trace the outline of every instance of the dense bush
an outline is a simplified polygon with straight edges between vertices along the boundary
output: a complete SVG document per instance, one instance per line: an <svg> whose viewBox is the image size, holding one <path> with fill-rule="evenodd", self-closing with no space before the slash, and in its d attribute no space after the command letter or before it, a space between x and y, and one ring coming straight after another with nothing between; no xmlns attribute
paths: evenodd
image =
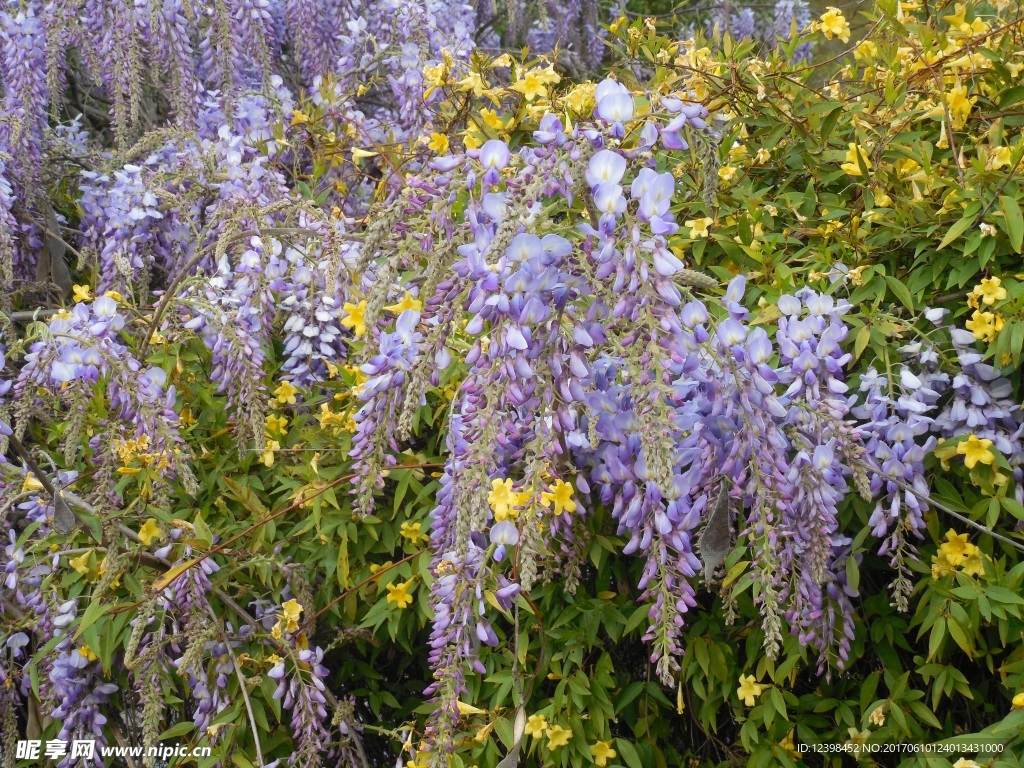
<svg viewBox="0 0 1024 768"><path fill-rule="evenodd" d="M567 3L548 55L493 55L489 46L524 40L535 6L444 3L78 2L13 3L0 14L4 100L0 160L0 495L5 532L0 707L6 766L18 738L95 738L102 744L184 742L213 747L201 764L498 765L628 766L841 764L847 758L907 765L1019 765L1024 737L1024 439L1019 370L1024 337L1023 20L1017 3L879 3L860 42L839 10L757 37L721 22L680 43L676 20L623 16L606 26L597 49L597 3ZM824 38L850 42L847 56L811 63L808 44ZM901 742L933 751L883 752Z"/></svg>

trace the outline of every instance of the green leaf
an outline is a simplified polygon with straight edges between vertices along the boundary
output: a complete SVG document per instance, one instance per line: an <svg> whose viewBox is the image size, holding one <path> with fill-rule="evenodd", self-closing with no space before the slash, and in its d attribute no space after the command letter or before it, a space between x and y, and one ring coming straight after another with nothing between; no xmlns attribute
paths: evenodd
<svg viewBox="0 0 1024 768"><path fill-rule="evenodd" d="M913 311L914 307L913 299L907 287L898 279L892 276L886 275L885 280L889 288L896 297L908 310Z"/></svg>
<svg viewBox="0 0 1024 768"><path fill-rule="evenodd" d="M1002 195L999 199L1001 208L1005 218L1006 229L1012 246L1017 253L1022 253L1022 247L1024 247L1024 215L1022 215L1021 209L1016 200L1008 196Z"/></svg>
<svg viewBox="0 0 1024 768"><path fill-rule="evenodd" d="M97 600L94 600L89 603L84 613L74 636L77 640L81 635L107 612L110 606Z"/></svg>
<svg viewBox="0 0 1024 768"><path fill-rule="evenodd" d="M942 250L971 226L974 220L975 216L965 216L956 222L950 229L940 243L937 249L938 251Z"/></svg>
<svg viewBox="0 0 1024 768"><path fill-rule="evenodd" d="M616 749L619 755L629 768L644 768L644 765L635 747L629 742L620 738L616 738Z"/></svg>

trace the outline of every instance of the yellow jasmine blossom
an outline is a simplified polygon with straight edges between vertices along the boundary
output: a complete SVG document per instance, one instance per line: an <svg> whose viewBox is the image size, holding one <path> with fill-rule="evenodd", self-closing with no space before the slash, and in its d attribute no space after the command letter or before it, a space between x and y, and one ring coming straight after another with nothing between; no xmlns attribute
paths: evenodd
<svg viewBox="0 0 1024 768"><path fill-rule="evenodd" d="M422 527L420 523L410 523L406 522L401 524L400 529L401 536L414 544L418 543L424 537L422 533Z"/></svg>
<svg viewBox="0 0 1024 768"><path fill-rule="evenodd" d="M79 654L90 662L98 661L98 656L93 652L89 645L84 645L78 649Z"/></svg>
<svg viewBox="0 0 1024 768"><path fill-rule="evenodd" d="M689 220L685 222L685 226L690 227L690 238L693 239L708 237L709 233L709 228L715 221L709 217L704 217L699 219Z"/></svg>
<svg viewBox="0 0 1024 768"><path fill-rule="evenodd" d="M267 416L266 423L266 427L267 431L277 434L284 434L288 421L288 420L285 416L277 414L271 414Z"/></svg>
<svg viewBox="0 0 1024 768"><path fill-rule="evenodd" d="M967 86L957 83L945 97L947 106L950 112L952 128L958 130L963 128L974 104L977 100L977 97L969 97L968 94Z"/></svg>
<svg viewBox="0 0 1024 768"><path fill-rule="evenodd" d="M845 162L840 166L848 175L855 176L862 176L861 163L864 169L869 170L872 168L872 164L864 150L857 143L850 143Z"/></svg>
<svg viewBox="0 0 1024 768"><path fill-rule="evenodd" d="M398 608L404 610L412 604L413 598L409 591L413 585L413 579L399 584L387 584L388 595L387 602L396 604Z"/></svg>
<svg viewBox="0 0 1024 768"><path fill-rule="evenodd" d="M404 311L410 309L419 312L422 308L422 302L412 296L409 291L405 291L403 299L398 303L390 305L384 307L385 310L396 314L400 314Z"/></svg>
<svg viewBox="0 0 1024 768"><path fill-rule="evenodd" d="M25 477L20 491L22 494L45 489L40 481L30 472L25 475Z"/></svg>
<svg viewBox="0 0 1024 768"><path fill-rule="evenodd" d="M842 12L838 9L830 6L820 18L820 28L825 37L830 40L834 37L838 38L845 43L849 42L850 36L850 27Z"/></svg>
<svg viewBox="0 0 1024 768"><path fill-rule="evenodd" d="M530 736L536 738L540 738L546 731L548 727L547 723L546 716L542 714L536 714L530 716L525 727L525 733Z"/></svg>
<svg viewBox="0 0 1024 768"><path fill-rule="evenodd" d="M283 381L273 393L280 404L296 405L296 394L300 391L288 381Z"/></svg>
<svg viewBox="0 0 1024 768"><path fill-rule="evenodd" d="M91 552L86 552L80 556L69 560L71 567L81 575L88 575L91 569L88 564L88 562Z"/></svg>
<svg viewBox="0 0 1024 768"><path fill-rule="evenodd" d="M492 109L486 108L482 108L480 114L485 125L497 131L501 130L505 127L502 116Z"/></svg>
<svg viewBox="0 0 1024 768"><path fill-rule="evenodd" d="M466 131L461 134L464 146L466 150L476 149L482 146L484 142L477 134L469 131Z"/></svg>
<svg viewBox="0 0 1024 768"><path fill-rule="evenodd" d="M564 104L577 115L582 115L593 108L596 89L596 84L590 81L575 85L563 99Z"/></svg>
<svg viewBox="0 0 1024 768"><path fill-rule="evenodd" d="M486 710L467 704L459 700L456 701L458 711L462 715L486 714Z"/></svg>
<svg viewBox="0 0 1024 768"><path fill-rule="evenodd" d="M73 285L73 297L75 302L88 301L92 299L91 291L89 285Z"/></svg>
<svg viewBox="0 0 1024 768"><path fill-rule="evenodd" d="M976 310L973 314L970 320L965 323L966 328L972 332L975 339L989 342L993 341L997 333L1003 328L1004 324L1003 318L990 312L983 312Z"/></svg>
<svg viewBox="0 0 1024 768"><path fill-rule="evenodd" d="M1012 700L1012 704L1014 708L1024 708L1024 691L1015 695Z"/></svg>
<svg viewBox="0 0 1024 768"><path fill-rule="evenodd" d="M937 555L932 557L932 562L931 575L934 580L938 580L954 572L955 568L946 558L941 552Z"/></svg>
<svg viewBox="0 0 1024 768"><path fill-rule="evenodd" d="M961 569L963 573L975 577L983 575L985 569L984 565L985 557L979 548L972 544L968 544L964 554L964 558L961 564Z"/></svg>
<svg viewBox="0 0 1024 768"><path fill-rule="evenodd" d="M554 504L554 511L556 515L560 515L564 512L569 513L575 512L577 508L577 504L572 498L574 491L571 481L567 483L557 479L552 487L550 492L543 492L541 495L542 504L546 507L550 507Z"/></svg>
<svg viewBox="0 0 1024 768"><path fill-rule="evenodd" d="M435 132L430 134L427 143L427 145L430 150L442 155L447 153L449 148L449 138L444 134Z"/></svg>
<svg viewBox="0 0 1024 768"><path fill-rule="evenodd" d="M513 481L510 479L493 479L491 482L491 489L488 495L488 502L495 514L495 518L500 521L506 519L517 500L517 494L513 492Z"/></svg>
<svg viewBox="0 0 1024 768"><path fill-rule="evenodd" d="M280 442L275 440L268 441L260 460L268 468L273 466L274 462L274 453L280 449Z"/></svg>
<svg viewBox="0 0 1024 768"><path fill-rule="evenodd" d="M459 90L466 91L471 91L476 95L482 94L489 86L478 72L472 72L458 82Z"/></svg>
<svg viewBox="0 0 1024 768"><path fill-rule="evenodd" d="M984 279L973 289L973 293L979 296L984 304L991 306L997 301L1005 300L1007 296L1006 288L1001 286L1001 281L999 277L992 277Z"/></svg>
<svg viewBox="0 0 1024 768"><path fill-rule="evenodd" d="M878 49L876 44L869 40L863 40L857 47L854 52L855 59L872 59L878 55Z"/></svg>
<svg viewBox="0 0 1024 768"><path fill-rule="evenodd" d="M958 534L953 530L949 530L946 535L946 541L940 545L939 550L949 564L955 567L960 565L970 545L968 542L968 533Z"/></svg>
<svg viewBox="0 0 1024 768"><path fill-rule="evenodd" d="M550 66L543 70L534 69L527 71L523 77L512 84L511 89L523 94L528 101L533 101L536 97L547 98L548 94L547 85L558 83L561 79Z"/></svg>
<svg viewBox="0 0 1024 768"><path fill-rule="evenodd" d="M369 568L371 575L376 575L382 571L386 571L393 567L394 563L390 560L380 564L375 563L370 565Z"/></svg>
<svg viewBox="0 0 1024 768"><path fill-rule="evenodd" d="M884 705L879 705L873 710L869 716L869 722L877 727L882 727L885 723Z"/></svg>
<svg viewBox="0 0 1024 768"><path fill-rule="evenodd" d="M737 168L730 166L724 166L719 168L718 173L719 179L723 182L729 182L737 175Z"/></svg>
<svg viewBox="0 0 1024 768"><path fill-rule="evenodd" d="M340 321L342 326L353 330L354 334L357 338L365 335L366 331L365 316L366 304L366 300L362 300L357 304L353 304L349 302L344 303L343 308L344 315Z"/></svg>
<svg viewBox="0 0 1024 768"><path fill-rule="evenodd" d="M617 752L611 747L611 742L599 741L595 744L590 746L591 753L595 764L604 768L607 764L609 758L613 758L617 756Z"/></svg>
<svg viewBox="0 0 1024 768"><path fill-rule="evenodd" d="M146 547L150 546L154 539L158 540L162 537L162 533L155 519L149 517L139 531L139 539Z"/></svg>
<svg viewBox="0 0 1024 768"><path fill-rule="evenodd" d="M302 605L295 599L291 599L282 604L282 612L281 617L285 624L285 628L290 632L295 632L298 628L298 620L304 609Z"/></svg>
<svg viewBox="0 0 1024 768"><path fill-rule="evenodd" d="M1010 164L1011 160L1011 147L994 147L988 159L985 167L990 170L997 170Z"/></svg>
<svg viewBox="0 0 1024 768"><path fill-rule="evenodd" d="M967 758L960 758L953 764L953 768L982 768L975 760Z"/></svg>
<svg viewBox="0 0 1024 768"><path fill-rule="evenodd" d="M737 696L743 701L746 706L750 707L754 706L758 697L763 693L765 686L756 682L756 678L752 675L740 676L739 681L740 684L737 690Z"/></svg>
<svg viewBox="0 0 1024 768"><path fill-rule="evenodd" d="M555 725L548 728L547 732L548 740L548 749L551 750L568 744L571 735L571 731L560 726Z"/></svg>
<svg viewBox="0 0 1024 768"><path fill-rule="evenodd" d="M505 53L495 58L490 64L490 68L507 67L512 65L512 60L509 54Z"/></svg>
<svg viewBox="0 0 1024 768"><path fill-rule="evenodd" d="M986 465L990 465L994 462L995 456L990 447L994 442L989 439L980 439L974 435L970 435L968 439L958 444L957 449L957 453L965 456L964 461L965 465L968 469L972 469L980 462Z"/></svg>

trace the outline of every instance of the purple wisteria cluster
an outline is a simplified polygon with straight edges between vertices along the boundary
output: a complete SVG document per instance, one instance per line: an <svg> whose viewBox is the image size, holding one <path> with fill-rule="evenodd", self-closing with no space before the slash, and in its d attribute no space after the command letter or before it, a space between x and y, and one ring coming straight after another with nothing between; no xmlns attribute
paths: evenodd
<svg viewBox="0 0 1024 768"><path fill-rule="evenodd" d="M705 31L710 36L717 34L728 34L737 41L748 39L759 41L770 48L790 42L806 28L811 19L809 3L805 0L779 0L773 5L750 5L732 0L716 0L700 11L704 19ZM810 60L812 43L804 43L798 46L792 58L794 62Z"/></svg>
<svg viewBox="0 0 1024 768"><path fill-rule="evenodd" d="M432 294L420 294L424 311L402 313L394 332L377 318L369 330L374 342L353 454L368 477L394 460L403 410L422 402L422 384L435 384L453 356L447 341L465 337L470 346L448 421L448 457L432 522L435 617L431 656L438 682L430 688L438 707L428 735L438 753L450 749L456 698L462 689L463 668L483 671L478 648L498 642L493 626L473 604L472 591L446 587L455 576L481 586L490 580L510 596L554 572L572 573L572 552L593 503L608 505L630 552L645 558L641 597L651 607L647 639L661 680L674 681L685 613L696 603L697 537L712 516L712 500L727 493L731 536L753 561L748 574L762 612L765 648L774 656L786 628L820 653L821 670L844 666L853 636L851 590L844 573L851 542L840 534L837 512L862 453L862 436L853 425L844 377L847 304L807 289L779 300L780 319L775 337L748 321L742 276L730 282L718 311L694 297L694 289L711 290L717 281L687 269L667 241L680 229L672 211L675 177L658 169L650 150L686 148L688 135L710 133L702 107L666 96L625 146L626 123L636 125L634 95L612 79L596 86L594 120L568 128L552 113L542 119L533 143L513 154L502 141L433 161L431 178L410 180L419 195L405 208L404 227L431 215L430 197L450 201L459 189L469 193L462 222L447 222L450 239L462 242ZM410 256L381 247L376 273L395 274L385 263ZM584 210L585 222L572 229L561 223L564 210ZM362 511L372 509L373 483L358 490ZM506 556L514 544L516 578L510 580Z"/></svg>

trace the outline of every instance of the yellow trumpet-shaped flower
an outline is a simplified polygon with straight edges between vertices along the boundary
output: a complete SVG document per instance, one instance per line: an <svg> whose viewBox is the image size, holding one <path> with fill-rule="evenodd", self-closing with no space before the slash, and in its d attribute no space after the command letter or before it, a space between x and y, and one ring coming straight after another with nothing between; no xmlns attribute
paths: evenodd
<svg viewBox="0 0 1024 768"><path fill-rule="evenodd" d="M957 453L964 456L964 460L965 466L969 469L973 469L979 462L986 465L991 465L995 459L995 455L990 449L993 443L991 439L982 439L970 434L969 439L958 444L957 449Z"/></svg>

